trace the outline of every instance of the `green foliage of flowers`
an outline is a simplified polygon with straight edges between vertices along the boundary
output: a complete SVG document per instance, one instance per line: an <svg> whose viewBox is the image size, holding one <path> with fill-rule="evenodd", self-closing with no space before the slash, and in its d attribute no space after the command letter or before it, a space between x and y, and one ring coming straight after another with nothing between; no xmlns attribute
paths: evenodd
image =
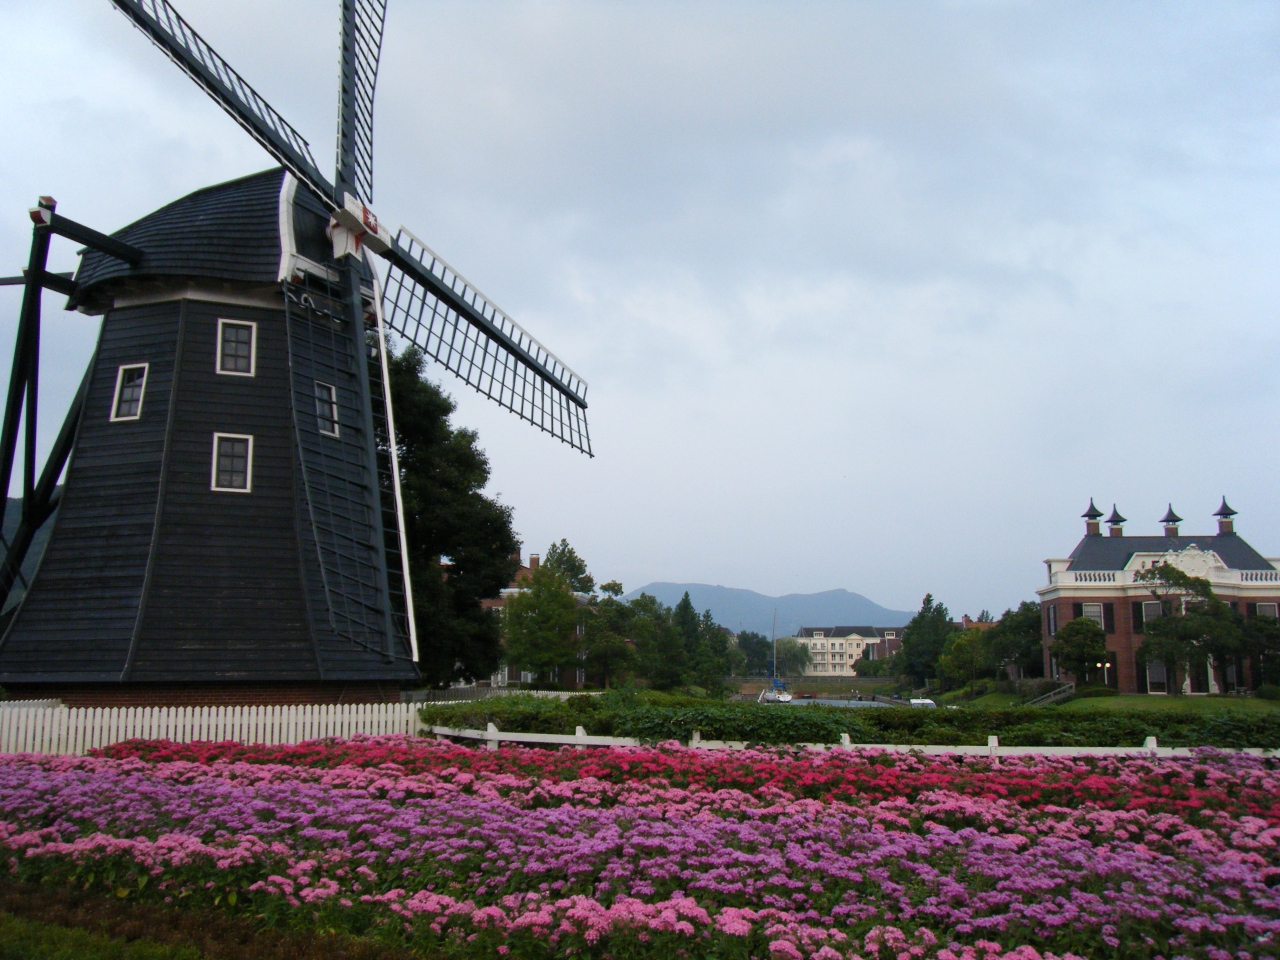
<svg viewBox="0 0 1280 960"><path fill-rule="evenodd" d="M490 721L503 731L572 734L579 724L591 735L636 737L647 741L688 740L696 729L704 739L737 740L763 744L838 742L846 732L854 743L924 744L986 744L988 735L998 736L1003 746L1141 746L1147 737L1156 736L1161 746L1195 746L1280 748L1280 714L1210 713L1178 709L1140 713L1080 713L1038 708L931 710L892 708L846 708L817 705L789 706L714 702L687 697L616 693L598 697L580 696L561 701L527 696L493 698L454 705L431 705L422 710L423 721L430 725L483 729Z"/></svg>
<svg viewBox="0 0 1280 960"><path fill-rule="evenodd" d="M0 960L199 960L201 953L192 947L160 944L147 940L124 941L0 913Z"/></svg>

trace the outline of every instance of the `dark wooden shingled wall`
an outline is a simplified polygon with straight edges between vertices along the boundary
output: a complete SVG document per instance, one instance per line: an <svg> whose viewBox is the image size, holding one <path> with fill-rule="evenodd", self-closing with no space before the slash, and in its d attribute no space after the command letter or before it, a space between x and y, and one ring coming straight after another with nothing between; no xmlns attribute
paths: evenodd
<svg viewBox="0 0 1280 960"><path fill-rule="evenodd" d="M33 587L0 648L0 681L20 675L25 679L117 679L124 666L135 623L153 529L179 325L179 303L116 311L104 318L89 391L57 521ZM142 362L150 363L139 421L109 421L118 366Z"/></svg>
<svg viewBox="0 0 1280 960"><path fill-rule="evenodd" d="M294 452L284 312L186 301L183 341L178 371L174 418L152 580L148 590L138 646L128 680L196 680L319 679L320 675L302 592L294 506ZM252 491L248 493L223 492L210 489L214 431L253 435ZM231 376L216 372L218 318L257 321L256 376Z"/></svg>

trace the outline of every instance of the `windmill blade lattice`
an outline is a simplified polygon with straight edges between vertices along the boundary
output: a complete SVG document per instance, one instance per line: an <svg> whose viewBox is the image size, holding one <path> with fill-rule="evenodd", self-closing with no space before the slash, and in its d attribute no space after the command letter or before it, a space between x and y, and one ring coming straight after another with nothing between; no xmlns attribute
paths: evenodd
<svg viewBox="0 0 1280 960"><path fill-rule="evenodd" d="M337 152L337 166L339 177L352 185L357 196L368 204L373 201L373 110L379 60L386 13L386 0L343 0L343 13L341 97Z"/></svg>
<svg viewBox="0 0 1280 960"><path fill-rule="evenodd" d="M114 6L215 100L281 164L328 203L332 203L333 188L318 170L307 141L268 103L187 23L167 0L111 0Z"/></svg>
<svg viewBox="0 0 1280 960"><path fill-rule="evenodd" d="M394 245L384 295L384 312L388 326L484 395L530 423L591 457L592 453L586 417L586 383L407 230L401 229ZM432 291L443 287L442 297Z"/></svg>

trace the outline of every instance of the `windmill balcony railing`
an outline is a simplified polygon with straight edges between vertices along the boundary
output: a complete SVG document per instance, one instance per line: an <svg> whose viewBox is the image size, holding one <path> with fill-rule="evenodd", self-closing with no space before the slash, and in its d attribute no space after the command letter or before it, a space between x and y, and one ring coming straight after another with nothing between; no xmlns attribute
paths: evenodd
<svg viewBox="0 0 1280 960"><path fill-rule="evenodd" d="M1142 584L1136 577L1142 570L1122 570L1118 571L1064 571L1054 572L1049 575L1049 586L1093 585L1122 586ZM1232 570L1221 569L1208 571L1206 578L1215 586L1280 584L1280 570Z"/></svg>

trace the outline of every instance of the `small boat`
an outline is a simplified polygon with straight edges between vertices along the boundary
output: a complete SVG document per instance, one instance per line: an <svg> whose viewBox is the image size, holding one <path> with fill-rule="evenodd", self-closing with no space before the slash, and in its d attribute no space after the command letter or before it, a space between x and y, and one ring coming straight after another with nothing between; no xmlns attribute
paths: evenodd
<svg viewBox="0 0 1280 960"><path fill-rule="evenodd" d="M773 678L772 687L766 687L761 693L758 699L758 703L788 703L793 700L793 696L786 688L785 684L777 678Z"/></svg>

